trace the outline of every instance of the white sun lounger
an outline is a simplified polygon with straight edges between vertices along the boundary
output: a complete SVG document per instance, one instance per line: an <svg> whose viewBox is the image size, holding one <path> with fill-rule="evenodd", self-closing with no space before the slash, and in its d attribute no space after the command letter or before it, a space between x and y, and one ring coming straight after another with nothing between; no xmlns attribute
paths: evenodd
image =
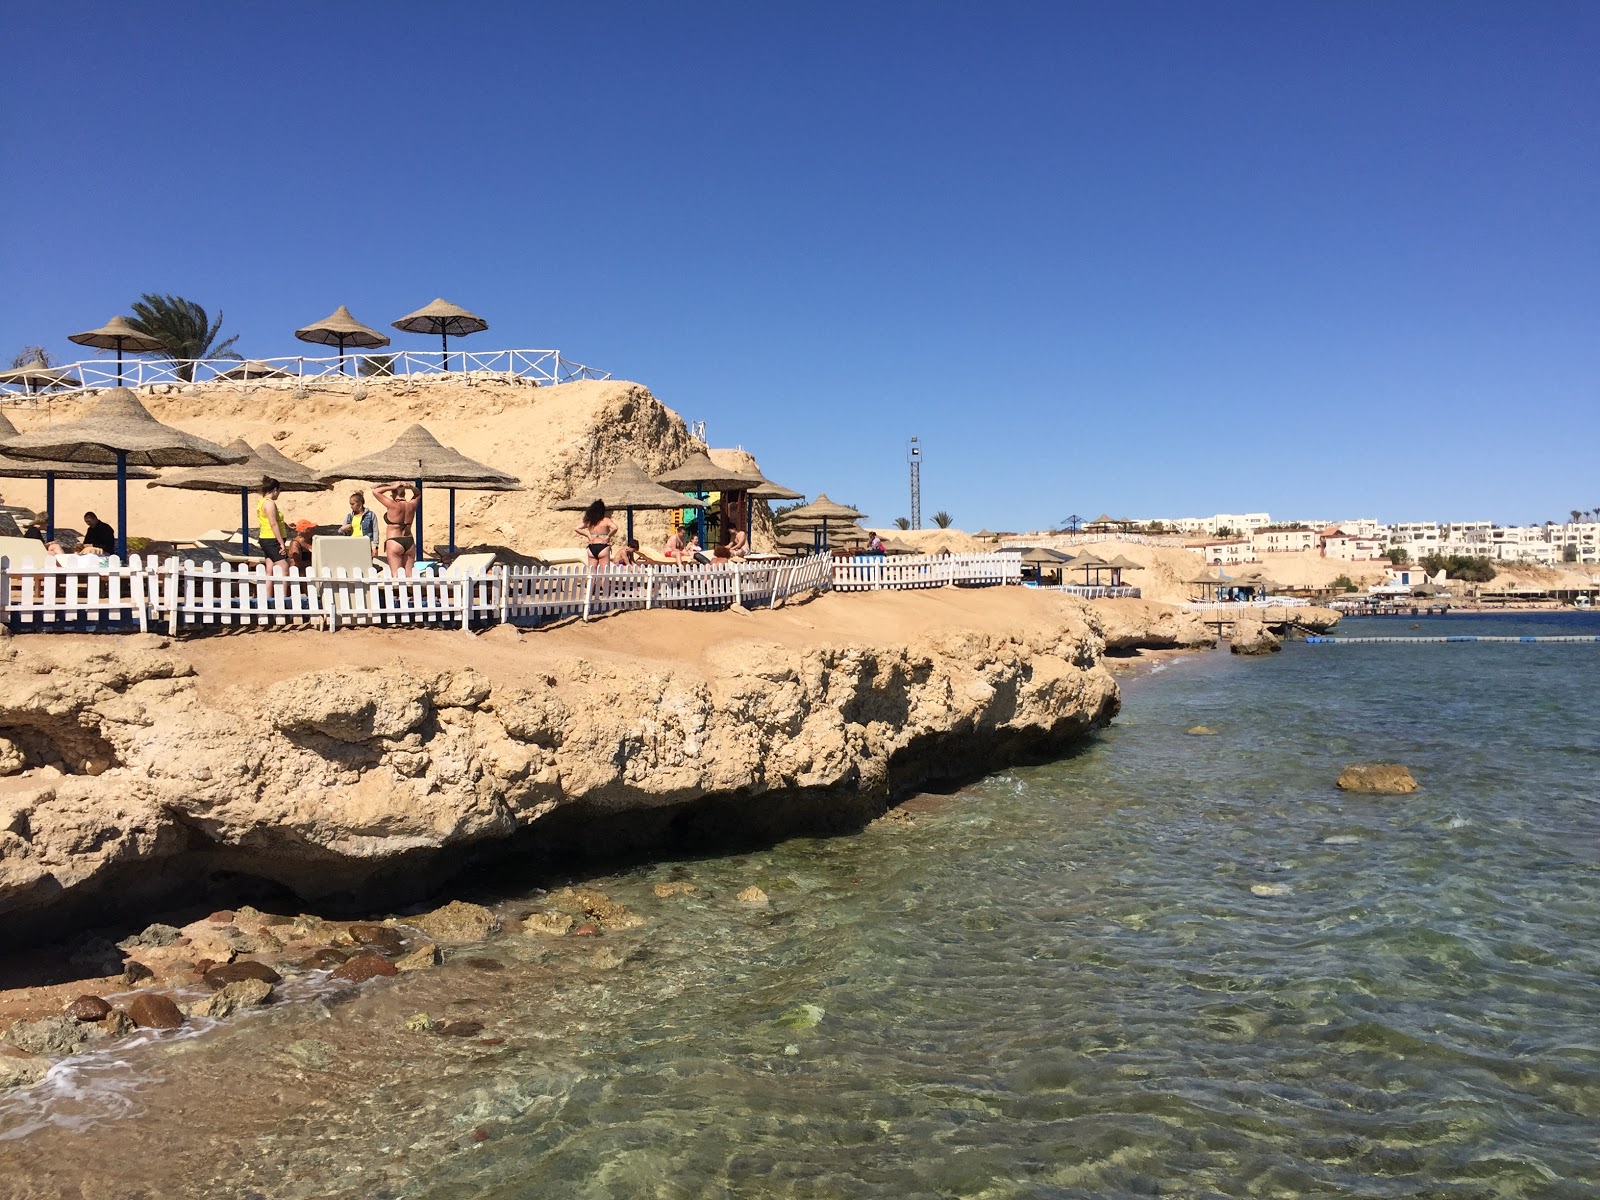
<svg viewBox="0 0 1600 1200"><path fill-rule="evenodd" d="M340 535L316 535L312 542L312 571L344 569L347 578L371 575L376 573L370 542L364 537L355 537Z"/></svg>

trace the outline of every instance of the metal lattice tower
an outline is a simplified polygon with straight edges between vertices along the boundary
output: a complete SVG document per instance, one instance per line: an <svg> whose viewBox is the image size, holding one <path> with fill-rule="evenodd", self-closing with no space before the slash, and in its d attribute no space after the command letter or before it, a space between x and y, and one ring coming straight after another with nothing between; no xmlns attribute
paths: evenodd
<svg viewBox="0 0 1600 1200"><path fill-rule="evenodd" d="M907 460L909 464L910 482L910 528L916 530L921 528L921 494L920 479L921 449L918 438L914 436L909 439Z"/></svg>

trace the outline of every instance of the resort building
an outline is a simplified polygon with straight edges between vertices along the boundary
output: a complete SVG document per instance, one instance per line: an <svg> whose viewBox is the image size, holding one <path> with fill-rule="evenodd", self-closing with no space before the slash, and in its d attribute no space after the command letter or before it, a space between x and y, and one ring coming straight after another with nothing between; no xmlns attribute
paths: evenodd
<svg viewBox="0 0 1600 1200"><path fill-rule="evenodd" d="M1250 533L1249 538L1252 554L1296 552L1314 549L1317 545L1317 532L1310 527L1290 526L1269 526Z"/></svg>
<svg viewBox="0 0 1600 1200"><path fill-rule="evenodd" d="M1229 565L1255 562L1256 558L1249 539L1208 541L1205 545L1203 551L1206 562L1215 565Z"/></svg>
<svg viewBox="0 0 1600 1200"><path fill-rule="evenodd" d="M1378 559L1384 557L1385 544L1382 538L1375 536L1358 536L1339 526L1330 526L1320 531L1318 535L1322 556L1345 561L1362 561Z"/></svg>

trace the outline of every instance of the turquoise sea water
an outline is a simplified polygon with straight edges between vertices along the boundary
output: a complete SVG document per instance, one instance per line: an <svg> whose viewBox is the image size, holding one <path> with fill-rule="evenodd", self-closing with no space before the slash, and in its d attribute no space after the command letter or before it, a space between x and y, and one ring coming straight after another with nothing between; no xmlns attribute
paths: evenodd
<svg viewBox="0 0 1600 1200"><path fill-rule="evenodd" d="M1188 657L1128 686L1118 722L1064 761L1004 772L852 838L792 840L763 853L658 864L596 882L650 923L582 947L504 936L424 975L374 987L343 1003L291 1005L191 1040L142 1046L54 1091L51 1112L0 1109L0 1130L31 1131L0 1144L0 1194L47 1195L104 1176L124 1195L467 1197L1078 1197L1104 1196L1593 1197L1600 1185L1600 645L1291 646L1272 658ZM1348 620L1341 633L1600 631L1594 617ZM1353 761L1404 762L1423 785L1410 797L1355 797L1333 788L1339 769ZM482 1039L430 1038L399 1031L404 1016L421 1010L484 1023ZM309 1070L285 1048L317 1040L331 1061ZM698 885L694 897L656 899L650 885L678 878ZM750 883L769 893L764 909L735 902Z"/></svg>

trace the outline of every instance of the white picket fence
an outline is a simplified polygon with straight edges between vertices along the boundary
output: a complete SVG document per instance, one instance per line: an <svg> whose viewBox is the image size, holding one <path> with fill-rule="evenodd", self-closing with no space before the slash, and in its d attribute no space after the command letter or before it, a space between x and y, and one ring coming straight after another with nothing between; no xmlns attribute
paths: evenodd
<svg viewBox="0 0 1600 1200"><path fill-rule="evenodd" d="M1191 611L1234 611L1258 608L1293 607L1309 606L1309 601L1303 598L1274 596L1265 598L1246 601L1189 601L1182 604L1185 609Z"/></svg>
<svg viewBox="0 0 1600 1200"><path fill-rule="evenodd" d="M929 588L948 586L989 586L1021 583L1021 558L1018 554L987 553L980 554L894 556L869 555L834 560L831 587L838 591Z"/></svg>
<svg viewBox="0 0 1600 1200"><path fill-rule="evenodd" d="M830 586L832 561L827 554L786 561L624 568L595 573L584 567L498 567L476 575L352 576L342 570L300 571L274 576L262 565L143 561L136 554L124 565L39 567L0 557L0 623L16 631L164 629L174 635L193 628L313 625L330 630L345 626L444 626L464 629L501 620L531 623L638 608L726 609L734 605L774 607L785 598Z"/></svg>
<svg viewBox="0 0 1600 1200"><path fill-rule="evenodd" d="M1135 586L1117 585L1093 585L1061 584L1059 585L1040 585L1043 590L1056 591L1086 599L1112 599L1116 598L1133 599L1141 598L1141 589Z"/></svg>
<svg viewBox="0 0 1600 1200"><path fill-rule="evenodd" d="M478 378L546 385L582 380L610 380L611 374L564 357L559 351L530 349L475 351L452 347L447 356L443 351L404 350L391 353L351 350L344 355L293 356L254 360L268 370L248 379L224 378L241 369L240 359L179 360L153 357L125 356L119 377L117 361L103 357L52 367L64 381L44 390L55 396L115 387L183 387L195 384L236 384L244 388L276 384L291 385L303 380L354 379L365 370L367 379L401 378L413 383L435 378ZM20 398L29 391L26 384L0 384L0 398Z"/></svg>

